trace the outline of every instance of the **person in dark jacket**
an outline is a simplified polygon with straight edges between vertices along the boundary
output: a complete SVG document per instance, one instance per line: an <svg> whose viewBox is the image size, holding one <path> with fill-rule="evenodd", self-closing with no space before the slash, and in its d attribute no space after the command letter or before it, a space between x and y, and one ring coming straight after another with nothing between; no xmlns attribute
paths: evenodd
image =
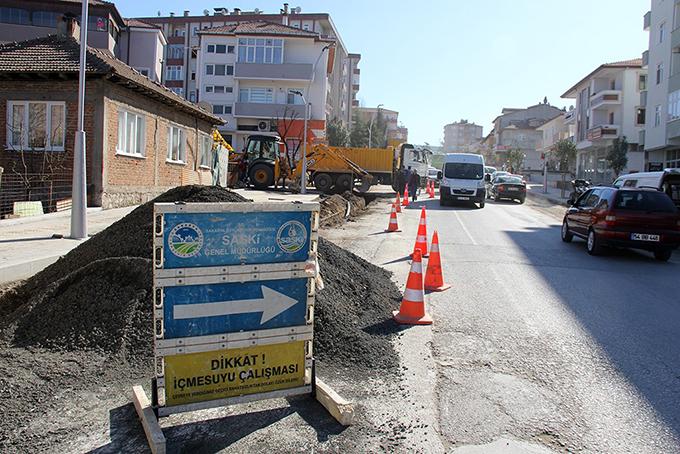
<svg viewBox="0 0 680 454"><path fill-rule="evenodd" d="M417 192L419 188L420 184L420 178L416 170L412 170L409 167L408 182L409 192L414 202L417 200Z"/></svg>

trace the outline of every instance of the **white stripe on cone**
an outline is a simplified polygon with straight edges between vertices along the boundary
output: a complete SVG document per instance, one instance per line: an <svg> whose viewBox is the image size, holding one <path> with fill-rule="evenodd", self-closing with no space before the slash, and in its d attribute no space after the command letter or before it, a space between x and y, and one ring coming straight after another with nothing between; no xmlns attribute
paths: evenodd
<svg viewBox="0 0 680 454"><path fill-rule="evenodd" d="M422 274L422 262L413 262L411 268L411 274L415 273L416 274Z"/></svg>
<svg viewBox="0 0 680 454"><path fill-rule="evenodd" d="M426 242L427 240L426 236L420 235L418 236L417 237L417 242Z"/></svg>
<svg viewBox="0 0 680 454"><path fill-rule="evenodd" d="M431 253L435 252L439 252L439 245L435 243L431 245L430 250Z"/></svg>
<svg viewBox="0 0 680 454"><path fill-rule="evenodd" d="M423 290L408 289L407 287L404 292L403 299L407 301L414 302L422 302L424 301L423 296Z"/></svg>

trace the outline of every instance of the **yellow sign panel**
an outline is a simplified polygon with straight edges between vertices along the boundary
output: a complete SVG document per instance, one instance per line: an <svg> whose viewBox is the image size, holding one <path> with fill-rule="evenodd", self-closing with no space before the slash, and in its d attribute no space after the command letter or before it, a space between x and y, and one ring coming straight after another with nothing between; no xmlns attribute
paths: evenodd
<svg viewBox="0 0 680 454"><path fill-rule="evenodd" d="M166 405L171 406L265 392L303 386L305 373L305 341L287 343L178 355L165 357L165 383Z"/></svg>

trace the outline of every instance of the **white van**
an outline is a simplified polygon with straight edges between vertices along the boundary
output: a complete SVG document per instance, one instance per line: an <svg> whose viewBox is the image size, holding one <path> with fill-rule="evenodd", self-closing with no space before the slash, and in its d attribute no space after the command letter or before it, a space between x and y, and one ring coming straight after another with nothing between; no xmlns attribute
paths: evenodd
<svg viewBox="0 0 680 454"><path fill-rule="evenodd" d="M440 204L443 206L455 201L462 202L471 202L479 204L479 208L484 208L486 193L484 175L484 160L482 156L477 154L461 153L450 153L445 155L445 159L441 170L440 191Z"/></svg>
<svg viewBox="0 0 680 454"><path fill-rule="evenodd" d="M632 173L618 177L613 184L616 187L647 188L653 188L666 193L673 201L676 206L680 208L680 169L667 169L663 171Z"/></svg>

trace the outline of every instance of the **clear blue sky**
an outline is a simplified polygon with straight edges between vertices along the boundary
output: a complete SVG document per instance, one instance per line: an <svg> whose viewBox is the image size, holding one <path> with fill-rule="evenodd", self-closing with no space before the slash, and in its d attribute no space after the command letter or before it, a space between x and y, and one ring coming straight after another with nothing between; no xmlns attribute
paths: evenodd
<svg viewBox="0 0 680 454"><path fill-rule="evenodd" d="M409 129L410 142L440 144L444 124L464 118L484 126L484 134L488 133L491 122L503 107L525 107L537 103L547 96L550 103L561 107L571 103L558 97L601 63L637 58L647 48L648 34L642 30L643 14L650 9L650 0L452 0L422 1L382 0L289 1L291 7L300 6L304 12L329 12L350 52L362 53L360 101L365 107L380 104L400 112L399 118ZM284 1L262 0L229 1L183 0L113 0L124 17L164 15L171 11L180 14L187 8L193 15L216 6L249 10L257 7L267 12L278 12Z"/></svg>

